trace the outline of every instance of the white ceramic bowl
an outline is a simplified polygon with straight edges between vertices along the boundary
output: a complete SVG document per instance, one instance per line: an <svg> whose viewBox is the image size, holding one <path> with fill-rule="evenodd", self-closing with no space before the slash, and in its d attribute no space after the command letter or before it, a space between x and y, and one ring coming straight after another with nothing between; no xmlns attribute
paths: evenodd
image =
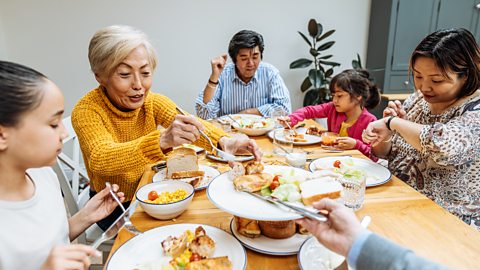
<svg viewBox="0 0 480 270"><path fill-rule="evenodd" d="M275 125L275 121L273 119L269 118L264 118L259 116L253 115L242 115L241 114L242 118L237 117L240 115L234 115L234 119L236 118L237 122L243 123L247 123L250 121L266 121L267 123L266 127L262 128L244 128L240 127L240 125L234 122L232 122L232 126L237 130L249 136L258 136L263 135L267 133L273 129Z"/></svg>
<svg viewBox="0 0 480 270"><path fill-rule="evenodd" d="M139 202L144 211L151 216L158 219L165 220L174 218L180 215L187 209L191 202L194 196L194 190L193 186L185 182L176 180L169 180L163 181L150 183L141 187L136 193L136 198ZM173 192L179 188L184 189L187 193L187 197L182 200L176 202L164 204L157 204L145 202L148 198L148 193L154 189L159 194L166 191Z"/></svg>

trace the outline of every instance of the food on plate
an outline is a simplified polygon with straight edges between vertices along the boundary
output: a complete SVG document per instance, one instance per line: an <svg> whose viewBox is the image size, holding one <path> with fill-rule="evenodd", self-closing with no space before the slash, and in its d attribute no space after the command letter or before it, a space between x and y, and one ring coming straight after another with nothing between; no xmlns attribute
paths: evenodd
<svg viewBox="0 0 480 270"><path fill-rule="evenodd" d="M236 216L234 218L237 230L240 234L250 238L255 238L260 236L261 235L261 231L257 220L253 220Z"/></svg>
<svg viewBox="0 0 480 270"><path fill-rule="evenodd" d="M291 221L258 221L262 234L268 237L276 239L282 239L290 237L296 233L296 225L294 220L289 220Z"/></svg>
<svg viewBox="0 0 480 270"><path fill-rule="evenodd" d="M207 237L205 230L200 226L196 229L195 233L195 237L190 244L189 248L193 252L191 253L197 254L202 258L208 258L212 257L213 254L215 249L215 243L208 235Z"/></svg>
<svg viewBox="0 0 480 270"><path fill-rule="evenodd" d="M311 233L306 229L306 228L299 224L297 224L297 232L300 234L306 235Z"/></svg>
<svg viewBox="0 0 480 270"><path fill-rule="evenodd" d="M230 260L229 260L227 256L222 256L224 257L219 257L215 258L205 259L197 261L193 261L187 264L185 270L208 270L212 269L219 270L231 270L232 268L232 264Z"/></svg>
<svg viewBox="0 0 480 270"><path fill-rule="evenodd" d="M271 184L273 177L271 174L265 173L259 173L257 174L247 175L243 175L234 179L233 183L236 189L240 191L255 192L262 190L262 188L267 187Z"/></svg>
<svg viewBox="0 0 480 270"><path fill-rule="evenodd" d="M231 181L243 175L245 175L245 167L242 163L238 162L234 162L229 166L231 166L231 170L228 172L228 176Z"/></svg>
<svg viewBox="0 0 480 270"><path fill-rule="evenodd" d="M195 270L210 269L232 269L232 265L227 256L224 257L212 258L215 251L215 241L209 237L202 226L198 226L195 231L195 235L191 230L186 230L180 237L168 236L161 244L164 254L172 257L167 266L161 268L165 270L178 270L191 269Z"/></svg>
<svg viewBox="0 0 480 270"><path fill-rule="evenodd" d="M307 129L306 134L312 135L319 136L324 132L322 130L321 132L317 126L311 126Z"/></svg>
<svg viewBox="0 0 480 270"><path fill-rule="evenodd" d="M180 188L172 192L167 191L159 193L158 193L154 190L153 190L148 193L148 200L144 201L148 203L159 204L164 204L176 202L185 199L188 195L186 190Z"/></svg>
<svg viewBox="0 0 480 270"><path fill-rule="evenodd" d="M289 140L292 140L294 142L307 142L307 139L305 139L304 134L296 133L292 133L294 134L291 134L286 137L288 141Z"/></svg>
<svg viewBox="0 0 480 270"><path fill-rule="evenodd" d="M181 255L185 250L187 248L187 244L191 241L192 241L194 236L192 232L190 230L186 230L181 236L177 237L173 236L169 236L163 241L161 243L162 248L165 254L173 257L177 257Z"/></svg>
<svg viewBox="0 0 480 270"><path fill-rule="evenodd" d="M263 172L264 168L264 166L261 162L255 161L250 161L252 162L248 162L245 166L245 174L249 175Z"/></svg>
<svg viewBox="0 0 480 270"><path fill-rule="evenodd" d="M198 159L196 152L193 149L185 147L180 147L175 149L169 154L167 158L166 165L167 169L166 178L173 179L181 179L185 180L194 186L198 185L203 176L204 176L205 172L199 170Z"/></svg>
<svg viewBox="0 0 480 270"><path fill-rule="evenodd" d="M320 178L318 179L308 180L300 184L301 196L302 202L306 205L311 205L315 202L323 198L338 199L342 190L342 186L339 182L334 180L330 181Z"/></svg>
<svg viewBox="0 0 480 270"><path fill-rule="evenodd" d="M341 162L340 160L335 160L333 164L333 167L340 168Z"/></svg>
<svg viewBox="0 0 480 270"><path fill-rule="evenodd" d="M261 118L254 118L247 117L239 119L236 122L239 128L250 129L262 129L271 127L273 125L273 121L269 119Z"/></svg>

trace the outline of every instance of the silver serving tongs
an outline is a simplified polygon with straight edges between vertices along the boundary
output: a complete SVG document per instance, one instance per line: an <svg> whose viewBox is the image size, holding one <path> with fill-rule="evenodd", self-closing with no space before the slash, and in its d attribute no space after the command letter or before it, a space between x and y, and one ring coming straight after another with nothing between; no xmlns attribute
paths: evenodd
<svg viewBox="0 0 480 270"><path fill-rule="evenodd" d="M198 130L200 134L201 135L209 142L212 148L216 153L217 155L227 161L233 161L235 160L235 156L234 155L221 150L216 147L211 140L203 131L199 130ZM177 112L178 112L182 115L186 115L186 113L182 110L180 108L176 107Z"/></svg>
<svg viewBox="0 0 480 270"><path fill-rule="evenodd" d="M268 202L276 204L280 204L288 208L301 215L318 221L325 222L327 221L327 217L322 214L310 211L301 207L298 207L284 202L274 197L270 196L262 196L258 194L251 192L243 191L251 195L264 201L268 201Z"/></svg>

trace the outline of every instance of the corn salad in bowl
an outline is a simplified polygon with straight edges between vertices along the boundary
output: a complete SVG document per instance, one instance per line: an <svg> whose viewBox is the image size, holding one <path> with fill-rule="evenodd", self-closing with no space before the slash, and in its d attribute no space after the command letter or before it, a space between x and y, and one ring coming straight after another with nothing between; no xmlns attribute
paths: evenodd
<svg viewBox="0 0 480 270"><path fill-rule="evenodd" d="M182 214L189 206L194 196L194 187L185 182L176 180L167 180L158 182L150 183L141 187L136 193L136 198L139 202L143 210L152 217L163 220L172 219Z"/></svg>

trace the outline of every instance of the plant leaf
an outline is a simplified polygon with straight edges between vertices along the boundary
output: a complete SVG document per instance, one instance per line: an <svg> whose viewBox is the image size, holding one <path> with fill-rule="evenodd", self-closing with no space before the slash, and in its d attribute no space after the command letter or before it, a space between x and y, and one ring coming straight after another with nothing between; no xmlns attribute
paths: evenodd
<svg viewBox="0 0 480 270"><path fill-rule="evenodd" d="M300 35L305 41L306 43L307 41L307 45L308 43L310 47L312 47L312 43L311 42L302 32L298 31L297 31Z"/></svg>
<svg viewBox="0 0 480 270"><path fill-rule="evenodd" d="M311 69L309 72L309 78L311 83L314 88L320 88L321 84L322 86L323 76L323 72L319 71L321 70Z"/></svg>
<svg viewBox="0 0 480 270"><path fill-rule="evenodd" d="M327 70L324 75L326 79L327 78L331 77L331 76L333 73L333 68L331 68Z"/></svg>
<svg viewBox="0 0 480 270"><path fill-rule="evenodd" d="M314 37L317 38L321 35L323 31L323 27L321 23L319 23L317 24L318 30L318 32L316 36Z"/></svg>
<svg viewBox="0 0 480 270"><path fill-rule="evenodd" d="M302 58L296 60L290 64L290 69L303 68L307 67L311 65L313 61L308 59Z"/></svg>
<svg viewBox="0 0 480 270"><path fill-rule="evenodd" d="M309 77L306 77L302 83L301 86L301 88L300 88L302 92L304 92L309 89L312 85L310 81Z"/></svg>
<svg viewBox="0 0 480 270"><path fill-rule="evenodd" d="M319 60L319 62L325 65L334 66L340 66L340 63L328 61Z"/></svg>
<svg viewBox="0 0 480 270"><path fill-rule="evenodd" d="M328 37L333 34L336 30L330 30L328 31L324 34L321 36L316 38L317 43L318 42Z"/></svg>
<svg viewBox="0 0 480 270"><path fill-rule="evenodd" d="M319 93L318 89L312 89L306 93L304 98L303 105L304 107L312 105L317 105L319 101Z"/></svg>
<svg viewBox="0 0 480 270"><path fill-rule="evenodd" d="M327 42L321 45L317 48L317 51L321 51L326 50L333 46L335 43L335 41L331 41Z"/></svg>
<svg viewBox="0 0 480 270"><path fill-rule="evenodd" d="M310 19L309 23L308 24L308 30L309 34L312 38L316 38L319 32L318 25L315 19Z"/></svg>
<svg viewBox="0 0 480 270"><path fill-rule="evenodd" d="M356 69L354 70L359 69L361 68L361 67L357 60L352 60L352 65L353 69Z"/></svg>
<svg viewBox="0 0 480 270"><path fill-rule="evenodd" d="M359 68L362 69L363 68L362 65L360 56L357 52L357 57Z"/></svg>
<svg viewBox="0 0 480 270"><path fill-rule="evenodd" d="M315 56L319 55L319 52L313 48L310 49L310 54L315 57Z"/></svg>
<svg viewBox="0 0 480 270"><path fill-rule="evenodd" d="M328 55L324 56L318 58L320 59L328 59L332 57L334 55Z"/></svg>

